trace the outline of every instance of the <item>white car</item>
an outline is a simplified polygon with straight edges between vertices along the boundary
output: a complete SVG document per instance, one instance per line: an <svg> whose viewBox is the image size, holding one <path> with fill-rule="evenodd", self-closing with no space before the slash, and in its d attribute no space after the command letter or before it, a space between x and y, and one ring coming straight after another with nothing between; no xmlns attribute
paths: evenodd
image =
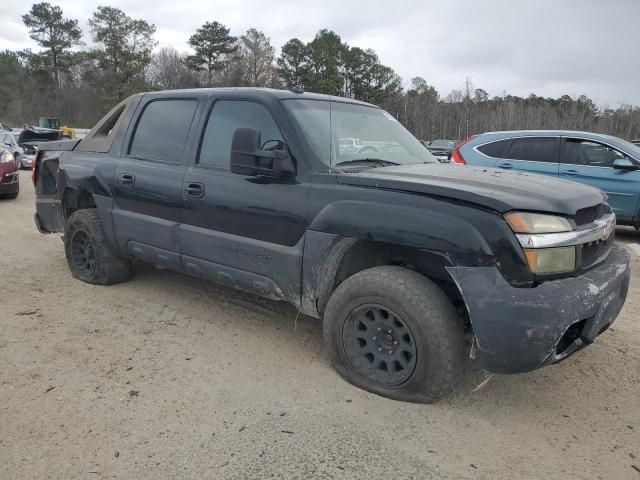
<svg viewBox="0 0 640 480"><path fill-rule="evenodd" d="M25 148L18 144L18 135L12 132L0 131L0 145L11 152L13 154L20 169L30 169L35 156L35 147L31 147L29 152L25 151Z"/></svg>

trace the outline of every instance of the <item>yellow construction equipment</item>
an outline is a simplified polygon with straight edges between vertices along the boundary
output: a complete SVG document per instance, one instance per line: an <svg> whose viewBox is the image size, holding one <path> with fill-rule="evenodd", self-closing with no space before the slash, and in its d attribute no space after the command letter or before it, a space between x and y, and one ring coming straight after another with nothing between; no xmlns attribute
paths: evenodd
<svg viewBox="0 0 640 480"><path fill-rule="evenodd" d="M37 127L44 128L52 129L60 131L61 135L70 139L76 139L76 134L75 129L72 128L65 125L61 126L60 123L60 119L55 117L38 117Z"/></svg>

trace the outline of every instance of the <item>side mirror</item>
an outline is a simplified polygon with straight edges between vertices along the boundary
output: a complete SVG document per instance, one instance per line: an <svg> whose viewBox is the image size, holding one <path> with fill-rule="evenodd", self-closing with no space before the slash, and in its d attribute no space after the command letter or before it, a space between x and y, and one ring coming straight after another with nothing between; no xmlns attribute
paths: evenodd
<svg viewBox="0 0 640 480"><path fill-rule="evenodd" d="M248 128L239 128L234 133L231 146L231 172L242 175L253 176L282 177L291 176L295 174L295 166L286 146L284 150L261 150L261 133L256 130Z"/></svg>
<svg viewBox="0 0 640 480"><path fill-rule="evenodd" d="M613 168L621 170L630 171L639 170L640 166L633 163L630 159L626 158L616 158L613 163Z"/></svg>

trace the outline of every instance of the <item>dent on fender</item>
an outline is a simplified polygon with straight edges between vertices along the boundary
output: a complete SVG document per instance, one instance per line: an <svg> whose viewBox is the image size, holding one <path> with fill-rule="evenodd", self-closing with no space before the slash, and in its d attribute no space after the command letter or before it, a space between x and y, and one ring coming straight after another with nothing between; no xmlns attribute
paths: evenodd
<svg viewBox="0 0 640 480"><path fill-rule="evenodd" d="M115 162L108 162L105 164L99 164L94 160L89 161L79 157L74 157L74 163L66 163L63 156L60 160L59 181L61 187L66 187L81 190L85 190L92 194L100 195L110 197L112 196L110 185L112 183L115 167Z"/></svg>

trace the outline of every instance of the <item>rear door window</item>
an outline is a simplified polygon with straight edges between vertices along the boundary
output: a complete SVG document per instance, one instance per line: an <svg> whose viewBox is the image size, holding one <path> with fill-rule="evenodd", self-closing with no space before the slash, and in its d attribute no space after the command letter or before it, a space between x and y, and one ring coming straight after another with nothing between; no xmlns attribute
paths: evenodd
<svg viewBox="0 0 640 480"><path fill-rule="evenodd" d="M556 152L557 138L553 137L527 137L523 138L517 138L513 140L510 147L508 157L509 159L542 162L546 162L557 163Z"/></svg>
<svg viewBox="0 0 640 480"><path fill-rule="evenodd" d="M181 163L184 149L192 120L197 107L197 101L192 99L172 99L170 100L154 100L147 104L142 113L130 144L129 155L136 158L174 163Z"/></svg>
<svg viewBox="0 0 640 480"><path fill-rule="evenodd" d="M489 157L496 158L507 158L507 155L511 139L507 139L505 140L501 140L485 144L477 147L477 150Z"/></svg>

